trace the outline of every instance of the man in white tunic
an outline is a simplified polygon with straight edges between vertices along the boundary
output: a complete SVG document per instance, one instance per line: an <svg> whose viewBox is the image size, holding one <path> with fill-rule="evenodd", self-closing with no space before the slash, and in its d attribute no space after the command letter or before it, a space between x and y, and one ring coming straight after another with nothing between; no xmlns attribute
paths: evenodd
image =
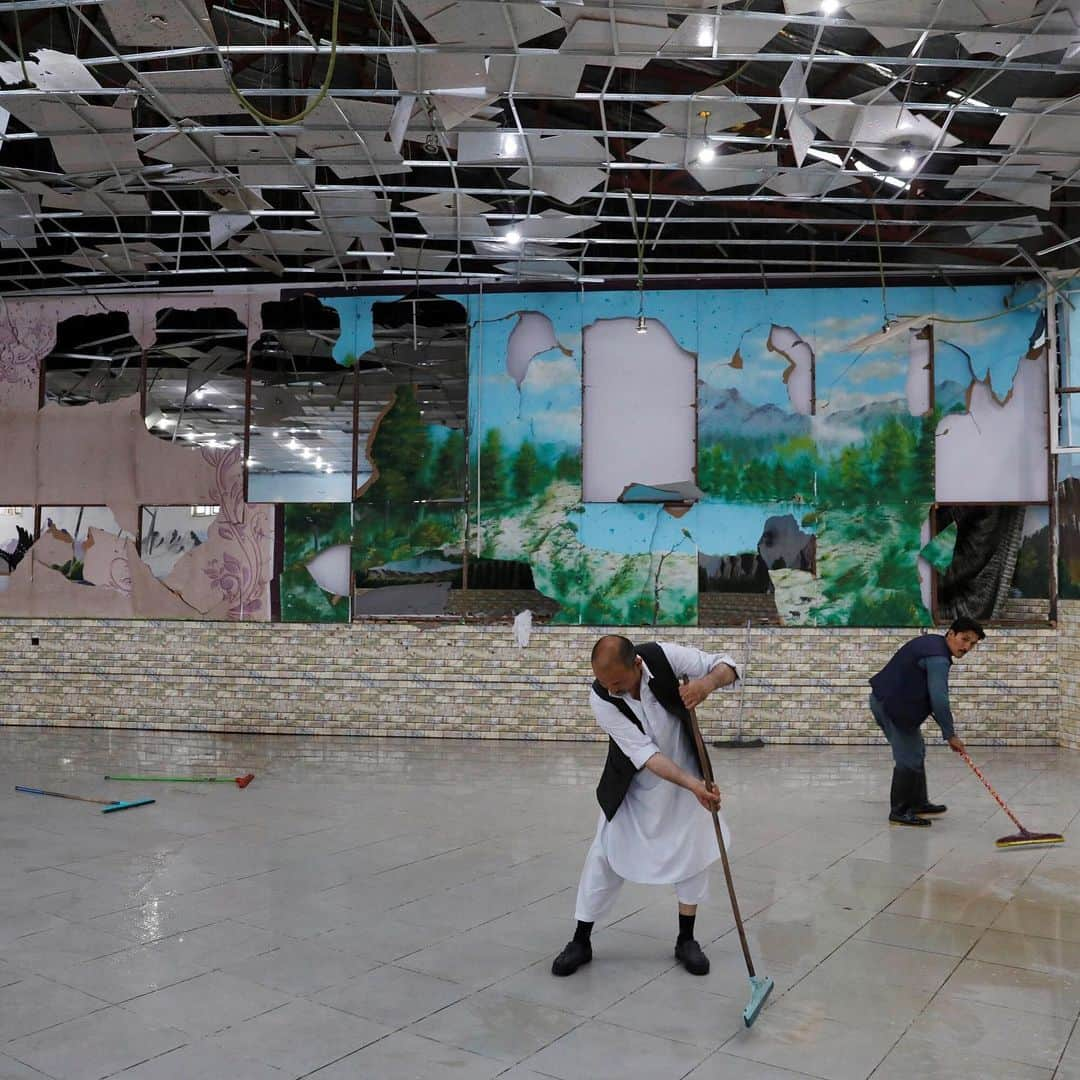
<svg viewBox="0 0 1080 1080"><path fill-rule="evenodd" d="M678 901L679 931L674 955L692 975L706 975L710 964L694 937L695 910L707 894L708 868L720 855L709 811L719 808L720 792L702 779L687 714L717 688L732 686L739 676L735 661L729 656L671 644L650 643L636 648L626 637L608 635L597 641L591 658L595 680L589 702L598 723L610 737L608 759L597 793L603 811L581 875L576 904L577 929L573 938L552 964L553 975L568 976L592 959L591 932L594 923L608 911L625 879L642 884L674 884Z"/></svg>

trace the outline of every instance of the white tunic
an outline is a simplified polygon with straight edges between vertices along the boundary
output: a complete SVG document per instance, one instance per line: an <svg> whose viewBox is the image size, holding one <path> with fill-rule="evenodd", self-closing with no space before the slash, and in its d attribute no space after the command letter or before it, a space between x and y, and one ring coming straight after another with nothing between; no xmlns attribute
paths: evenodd
<svg viewBox="0 0 1080 1080"><path fill-rule="evenodd" d="M614 705L590 691L590 705L601 728L610 735L639 771L632 781L621 805L610 823L601 811L597 835L607 861L621 878L643 884L673 884L695 876L720 857L711 816L689 791L642 768L655 753L662 753L691 775L701 775L693 740L682 721L664 708L647 685L652 675L643 661L639 701L627 694L613 695L628 704L642 724L641 731ZM735 661L727 654L709 654L688 646L660 643L677 677L702 678L722 662L738 672ZM729 843L729 831L720 816L725 842Z"/></svg>

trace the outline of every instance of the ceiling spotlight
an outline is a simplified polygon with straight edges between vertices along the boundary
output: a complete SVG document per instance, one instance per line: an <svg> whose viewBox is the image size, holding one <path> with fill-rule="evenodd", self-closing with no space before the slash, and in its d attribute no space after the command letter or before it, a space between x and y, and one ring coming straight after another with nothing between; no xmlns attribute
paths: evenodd
<svg viewBox="0 0 1080 1080"><path fill-rule="evenodd" d="M500 143L500 156L505 157L513 157L518 155L518 136L509 132L502 135Z"/></svg>
<svg viewBox="0 0 1080 1080"><path fill-rule="evenodd" d="M839 0L822 0L820 7L821 12L825 15L832 15L840 8Z"/></svg>
<svg viewBox="0 0 1080 1080"><path fill-rule="evenodd" d="M905 148L898 162L898 167L901 172L910 173L917 167L918 160L909 148Z"/></svg>
<svg viewBox="0 0 1080 1080"><path fill-rule="evenodd" d="M515 246L519 245L521 243L522 237L519 231L515 228L511 228L506 234L505 232L503 239L508 245Z"/></svg>
<svg viewBox="0 0 1080 1080"><path fill-rule="evenodd" d="M643 311L638 316L635 332L638 334L647 334L648 330L646 317Z"/></svg>
<svg viewBox="0 0 1080 1080"><path fill-rule="evenodd" d="M713 162L717 156L715 148L708 143L702 147L697 156L698 163L707 165Z"/></svg>

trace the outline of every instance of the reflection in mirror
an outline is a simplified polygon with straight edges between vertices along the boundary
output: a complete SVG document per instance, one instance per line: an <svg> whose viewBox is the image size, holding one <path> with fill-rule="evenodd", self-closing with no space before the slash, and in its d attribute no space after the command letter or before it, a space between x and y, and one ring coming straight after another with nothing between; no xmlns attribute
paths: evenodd
<svg viewBox="0 0 1080 1080"><path fill-rule="evenodd" d="M0 510L0 592L6 588L8 577L19 564L33 542L34 522L34 506L2 506Z"/></svg>
<svg viewBox="0 0 1080 1080"><path fill-rule="evenodd" d="M56 346L43 362L45 404L79 406L93 402L104 403L139 393L141 348L130 333L126 314L115 312L67 318L58 324Z"/></svg>
<svg viewBox="0 0 1080 1080"><path fill-rule="evenodd" d="M356 373L334 361L333 350L339 335L339 315L310 295L263 305L263 331L251 352L251 408L248 483L248 499L252 502L338 503L350 501L353 454L353 405Z"/></svg>
<svg viewBox="0 0 1080 1080"><path fill-rule="evenodd" d="M146 355L147 370L146 427L163 440L219 449L239 445L243 441L245 388L244 375L247 332L234 311L226 308L209 308L187 311L169 308L158 312L155 342Z"/></svg>
<svg viewBox="0 0 1080 1080"><path fill-rule="evenodd" d="M217 506L143 506L141 521L141 557L150 567L155 577L164 580L184 554L207 541L210 528L219 509Z"/></svg>
<svg viewBox="0 0 1080 1080"><path fill-rule="evenodd" d="M359 425L358 494L354 512L354 567L357 588L354 615L434 615L452 613L463 596L467 327L466 309L454 301L419 294L373 306L374 348L359 358Z"/></svg>
<svg viewBox="0 0 1080 1080"><path fill-rule="evenodd" d="M955 535L949 562L937 574L937 619L946 623L963 614L996 625L1039 622L1049 618L1049 562L1050 548L1049 509L1045 504L939 505L933 515L935 536Z"/></svg>

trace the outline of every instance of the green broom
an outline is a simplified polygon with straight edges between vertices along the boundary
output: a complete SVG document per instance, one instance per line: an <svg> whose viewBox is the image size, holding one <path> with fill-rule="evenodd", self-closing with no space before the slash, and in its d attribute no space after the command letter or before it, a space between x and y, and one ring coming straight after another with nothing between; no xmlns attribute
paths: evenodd
<svg viewBox="0 0 1080 1080"><path fill-rule="evenodd" d="M105 775L104 780L123 781L150 782L213 783L236 783L239 788L244 789L256 778L252 772L242 776L234 777L183 777L165 776Z"/></svg>

